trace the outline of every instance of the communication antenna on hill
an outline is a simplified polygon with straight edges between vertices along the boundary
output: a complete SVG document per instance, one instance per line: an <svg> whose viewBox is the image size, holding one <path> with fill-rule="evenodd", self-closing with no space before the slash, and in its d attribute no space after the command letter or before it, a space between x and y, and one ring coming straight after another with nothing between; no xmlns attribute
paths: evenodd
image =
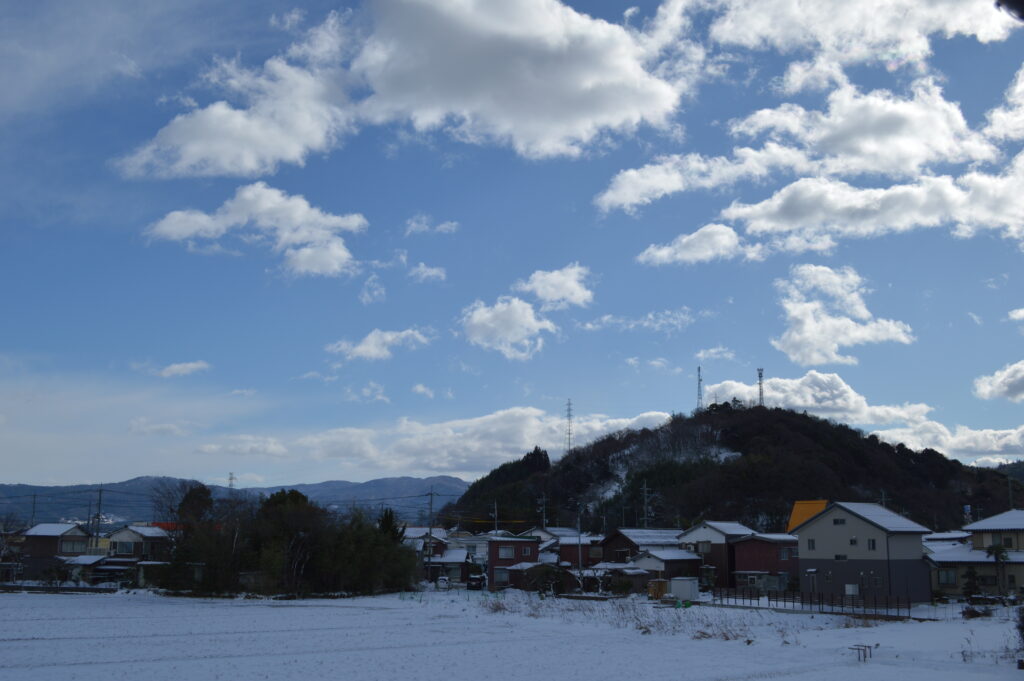
<svg viewBox="0 0 1024 681"><path fill-rule="evenodd" d="M697 409L702 411L703 407L703 400L702 371L701 366L698 366L697 377Z"/></svg>
<svg viewBox="0 0 1024 681"><path fill-rule="evenodd" d="M229 476L228 480L229 484L229 489L233 490L235 486L236 477L234 473L233 472L229 472Z"/></svg>
<svg viewBox="0 0 1024 681"><path fill-rule="evenodd" d="M764 368L757 368L758 378L759 402L760 407L764 407L764 397L763 378Z"/></svg>
<svg viewBox="0 0 1024 681"><path fill-rule="evenodd" d="M565 449L565 454L569 454L573 447L573 418L572 403L571 398L567 400L566 413L566 426Z"/></svg>

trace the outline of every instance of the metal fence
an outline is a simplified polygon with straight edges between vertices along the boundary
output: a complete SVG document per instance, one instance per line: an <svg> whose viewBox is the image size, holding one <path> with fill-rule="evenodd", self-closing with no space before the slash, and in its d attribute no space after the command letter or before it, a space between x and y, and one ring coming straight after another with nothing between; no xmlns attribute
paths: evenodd
<svg viewBox="0 0 1024 681"><path fill-rule="evenodd" d="M866 615L905 617L910 615L911 603L907 597L889 596L849 596L826 593L812 593L781 591L769 591L752 588L715 588L712 592L714 603L729 605L739 605L751 607L764 607L831 614Z"/></svg>

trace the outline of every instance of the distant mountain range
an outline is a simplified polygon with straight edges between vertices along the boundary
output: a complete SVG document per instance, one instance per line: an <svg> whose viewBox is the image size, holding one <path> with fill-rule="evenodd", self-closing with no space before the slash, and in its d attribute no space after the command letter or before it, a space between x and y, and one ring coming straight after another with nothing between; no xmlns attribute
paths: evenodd
<svg viewBox="0 0 1024 681"><path fill-rule="evenodd" d="M0 516L15 516L24 523L37 522L84 521L100 509L105 525L154 520L154 501L160 490L175 486L185 480L171 477L143 476L120 482L97 485L44 486L20 484L0 484ZM296 489L321 505L340 510L355 506L368 509L391 507L403 519L414 522L426 516L430 503L429 493L433 490L435 510L461 496L469 485L465 481L451 476L437 476L426 478L401 477L376 479L361 483L338 481L270 487L232 489L223 486L209 485L216 499L235 494L259 496L285 489Z"/></svg>

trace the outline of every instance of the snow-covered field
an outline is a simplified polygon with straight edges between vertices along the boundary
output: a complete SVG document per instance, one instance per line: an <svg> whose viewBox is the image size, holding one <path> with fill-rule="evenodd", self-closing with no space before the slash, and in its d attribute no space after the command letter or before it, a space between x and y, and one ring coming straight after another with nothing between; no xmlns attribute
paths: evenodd
<svg viewBox="0 0 1024 681"><path fill-rule="evenodd" d="M0 594L0 679L43 681L270 679L285 681L314 681L318 679L472 681L532 679L583 680L738 680L742 679L952 681L968 679L1024 679L1024 671L1016 670L1016 634L1006 615L988 619L885 623L866 627L844 617L694 606L688 609L656 608L643 601L584 602L547 599L511 591L498 599L486 593L453 591L342 600L279 601L261 600L199 600L163 597L146 593L102 595ZM872 658L864 663L848 648L856 643L872 646Z"/></svg>

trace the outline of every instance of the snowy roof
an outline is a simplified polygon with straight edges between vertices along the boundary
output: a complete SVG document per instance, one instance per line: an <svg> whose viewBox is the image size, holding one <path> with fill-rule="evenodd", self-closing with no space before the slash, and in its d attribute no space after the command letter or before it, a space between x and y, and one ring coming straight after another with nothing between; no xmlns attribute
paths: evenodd
<svg viewBox="0 0 1024 681"><path fill-rule="evenodd" d="M129 529L145 537L152 538L166 538L170 535L162 528L154 526L136 525L131 525L124 529Z"/></svg>
<svg viewBox="0 0 1024 681"><path fill-rule="evenodd" d="M582 535L577 535L575 534L571 536L562 536L558 537L559 544L563 546L581 544L586 545L602 541L604 537L597 535L586 534Z"/></svg>
<svg viewBox="0 0 1024 681"><path fill-rule="evenodd" d="M514 542L539 542L541 538L534 536L527 537L507 536L490 536L486 538L487 541Z"/></svg>
<svg viewBox="0 0 1024 681"><path fill-rule="evenodd" d="M1024 510L1014 509L964 526L962 530L971 531L1014 530L1024 530Z"/></svg>
<svg viewBox="0 0 1024 681"><path fill-rule="evenodd" d="M733 536L755 534L754 530L738 522L720 521L705 521L704 525L706 525L726 535Z"/></svg>
<svg viewBox="0 0 1024 681"><path fill-rule="evenodd" d="M578 532L577 528L561 527L545 527L540 529L542 529L555 536L560 537L565 537L576 536Z"/></svg>
<svg viewBox="0 0 1024 681"><path fill-rule="evenodd" d="M539 562L547 564L554 564L558 563L558 554L551 552L541 552L538 556Z"/></svg>
<svg viewBox="0 0 1024 681"><path fill-rule="evenodd" d="M437 539L441 539L443 540L447 538L447 531L443 528L435 527L431 528L425 527L405 527L405 538L419 538L427 536L428 534Z"/></svg>
<svg viewBox="0 0 1024 681"><path fill-rule="evenodd" d="M618 532L634 543L639 546L679 546L678 536L683 532L679 529L655 529L633 528L619 528Z"/></svg>
<svg viewBox="0 0 1024 681"><path fill-rule="evenodd" d="M80 556L67 557L57 556L68 565L80 565L84 566L93 565L105 559L107 556L99 555L78 555Z"/></svg>
<svg viewBox="0 0 1024 681"><path fill-rule="evenodd" d="M960 544L956 546L936 551L927 555L928 560L937 563L995 563L994 558L986 554L986 550L970 548L970 545ZM1024 550L1007 551L1007 563L1024 564Z"/></svg>
<svg viewBox="0 0 1024 681"><path fill-rule="evenodd" d="M954 531L950 532L945 532L928 534L922 537L923 541L928 542L936 542L959 541L965 540L970 538L970 533L962 531Z"/></svg>
<svg viewBox="0 0 1024 681"><path fill-rule="evenodd" d="M782 533L757 533L745 536L732 540L738 542L750 540L759 540L777 543L797 543L799 538L794 535Z"/></svg>
<svg viewBox="0 0 1024 681"><path fill-rule="evenodd" d="M522 562L509 566L505 569L518 571L525 570L541 565L541 563L533 562Z"/></svg>
<svg viewBox="0 0 1024 681"><path fill-rule="evenodd" d="M933 553L943 551L952 548L956 548L964 545L964 543L959 541L928 541L923 543L926 553Z"/></svg>
<svg viewBox="0 0 1024 681"><path fill-rule="evenodd" d="M463 563L467 561L468 557L468 551L464 549L450 549L445 551L443 555L439 556L429 556L425 557L425 562L436 563Z"/></svg>
<svg viewBox="0 0 1024 681"><path fill-rule="evenodd" d="M77 524L71 523L42 523L34 526L24 532L24 536L47 536L52 537L61 536L73 529L77 528L81 529Z"/></svg>
<svg viewBox="0 0 1024 681"><path fill-rule="evenodd" d="M700 556L692 552L681 549L651 549L643 552L632 558L634 560L644 555L650 555L657 559L664 561L689 560L700 560Z"/></svg>
<svg viewBox="0 0 1024 681"><path fill-rule="evenodd" d="M555 547L559 542L559 538L555 537L542 542L540 545L539 550L543 551L550 548Z"/></svg>
<svg viewBox="0 0 1024 681"><path fill-rule="evenodd" d="M900 533L913 533L930 534L931 530L878 504L870 503L835 502L833 506L841 508L889 532Z"/></svg>

